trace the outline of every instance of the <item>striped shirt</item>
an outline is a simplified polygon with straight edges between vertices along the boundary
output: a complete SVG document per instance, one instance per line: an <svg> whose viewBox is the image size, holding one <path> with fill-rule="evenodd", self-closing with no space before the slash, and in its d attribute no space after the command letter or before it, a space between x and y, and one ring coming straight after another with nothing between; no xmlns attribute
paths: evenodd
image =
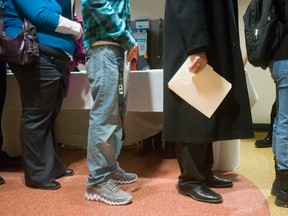
<svg viewBox="0 0 288 216"><path fill-rule="evenodd" d="M136 45L136 42L132 36L130 26L130 0L81 0L82 8L82 12L84 27L83 45L87 51L95 42L99 41L103 41L114 42L118 43L127 50L130 49Z"/></svg>

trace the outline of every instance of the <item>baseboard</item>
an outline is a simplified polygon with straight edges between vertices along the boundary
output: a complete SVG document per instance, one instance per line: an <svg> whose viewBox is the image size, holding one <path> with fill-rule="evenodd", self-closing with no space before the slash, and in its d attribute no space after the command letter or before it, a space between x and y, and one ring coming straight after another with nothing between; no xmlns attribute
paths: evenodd
<svg viewBox="0 0 288 216"><path fill-rule="evenodd" d="M265 131L269 131L270 124L253 124L253 127L254 131L262 132Z"/></svg>

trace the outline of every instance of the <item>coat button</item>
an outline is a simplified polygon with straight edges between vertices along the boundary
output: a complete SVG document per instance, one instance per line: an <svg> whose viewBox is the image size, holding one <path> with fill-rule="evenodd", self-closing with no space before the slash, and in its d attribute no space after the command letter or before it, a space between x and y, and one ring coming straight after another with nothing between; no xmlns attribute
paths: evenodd
<svg viewBox="0 0 288 216"><path fill-rule="evenodd" d="M237 44L234 40L232 43L232 47L234 48L238 45Z"/></svg>

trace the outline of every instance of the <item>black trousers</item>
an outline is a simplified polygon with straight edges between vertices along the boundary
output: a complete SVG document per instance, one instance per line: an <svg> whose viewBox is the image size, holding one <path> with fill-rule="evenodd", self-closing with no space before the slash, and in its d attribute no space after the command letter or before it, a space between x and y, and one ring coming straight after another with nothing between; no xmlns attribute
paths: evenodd
<svg viewBox="0 0 288 216"><path fill-rule="evenodd" d="M41 47L41 55L38 59L36 65L23 66L17 65L10 65L20 88L20 94L22 106L22 113L20 127L20 138L22 153L24 164L25 181L29 184L33 184L49 182L66 173L66 168L60 160L57 154L56 143L54 136L54 122L61 108L67 85L67 69L70 61L67 55L61 51L46 47Z"/></svg>
<svg viewBox="0 0 288 216"><path fill-rule="evenodd" d="M192 186L198 184L204 181L206 176L213 174L212 169L211 171L214 161L213 154L212 143L202 144L180 143L175 143L175 151L178 162L180 168L181 174L178 179L179 184L188 184Z"/></svg>
<svg viewBox="0 0 288 216"><path fill-rule="evenodd" d="M2 127L1 123L3 110L6 94L7 76L6 78L7 74L6 62L0 61L0 151L2 150L3 144L3 140Z"/></svg>

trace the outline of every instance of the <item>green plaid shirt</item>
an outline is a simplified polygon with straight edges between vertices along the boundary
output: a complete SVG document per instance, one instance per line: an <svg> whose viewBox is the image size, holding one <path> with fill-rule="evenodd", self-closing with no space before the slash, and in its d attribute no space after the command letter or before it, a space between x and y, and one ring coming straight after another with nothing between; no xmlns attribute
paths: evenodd
<svg viewBox="0 0 288 216"><path fill-rule="evenodd" d="M102 41L117 42L121 44L123 48L127 50L135 46L136 42L132 36L130 26L130 0L81 0L84 29L83 43L86 50L88 50L91 46L91 45L97 41Z"/></svg>

